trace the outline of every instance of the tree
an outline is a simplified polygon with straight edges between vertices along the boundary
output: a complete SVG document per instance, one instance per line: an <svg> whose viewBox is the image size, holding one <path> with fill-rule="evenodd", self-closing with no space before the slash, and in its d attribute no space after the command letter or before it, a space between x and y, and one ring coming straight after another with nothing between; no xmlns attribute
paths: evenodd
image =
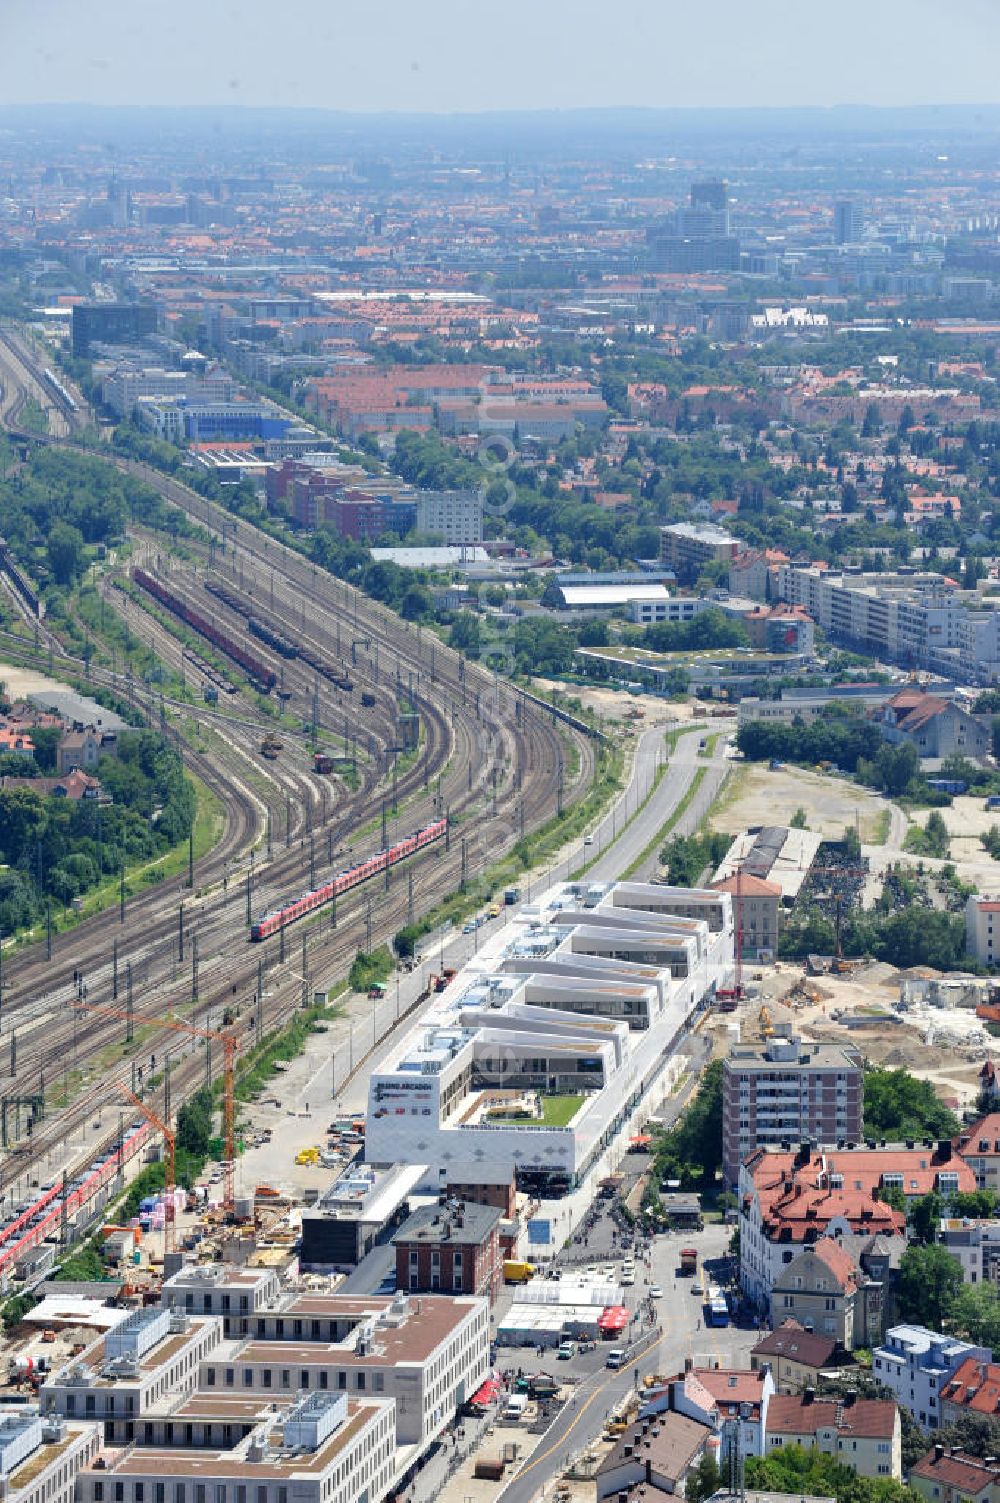
<svg viewBox="0 0 1000 1503"><path fill-rule="evenodd" d="M992 1350L1000 1345L1000 1292L993 1282L984 1282L976 1285L964 1284L955 1297L950 1314L950 1325L953 1333Z"/></svg>
<svg viewBox="0 0 1000 1503"><path fill-rule="evenodd" d="M941 1332L950 1316L956 1298L963 1284L961 1263L939 1245L910 1245L901 1258L897 1278L897 1302L900 1318L904 1321L926 1326L935 1331Z"/></svg>
<svg viewBox="0 0 1000 1503"><path fill-rule="evenodd" d="M807 816L805 810L800 806L795 811L790 820L790 828L804 830L808 828Z"/></svg>
<svg viewBox="0 0 1000 1503"><path fill-rule="evenodd" d="M917 1241L924 1245L929 1245L935 1242L939 1223L943 1212L943 1204L941 1196L934 1190L912 1202L909 1211L909 1222Z"/></svg>
<svg viewBox="0 0 1000 1503"><path fill-rule="evenodd" d="M65 587L71 585L82 571L84 564L84 538L79 528L58 520L50 528L46 546L49 565L56 583Z"/></svg>
<svg viewBox="0 0 1000 1503"><path fill-rule="evenodd" d="M801 1498L808 1495L834 1497L841 1503L913 1503L914 1495L910 1489L886 1477L868 1478L858 1476L851 1467L816 1449L792 1445L769 1452L766 1457L746 1457L746 1486L754 1491L787 1493Z"/></svg>
<svg viewBox="0 0 1000 1503"><path fill-rule="evenodd" d="M940 1102L929 1081L917 1079L905 1070L877 1067L866 1070L864 1081L863 1118L867 1132L879 1138L895 1142L930 1137L941 1139L951 1137L958 1132L957 1118Z"/></svg>
<svg viewBox="0 0 1000 1503"><path fill-rule="evenodd" d="M988 1218L996 1216L1000 1199L994 1191L982 1189L974 1191L958 1192L952 1195L949 1202L949 1211L952 1216L966 1218ZM992 1097L986 1110L992 1110Z"/></svg>
<svg viewBox="0 0 1000 1503"><path fill-rule="evenodd" d="M176 1147L196 1156L207 1157L212 1134L212 1097L209 1088L203 1088L181 1107L177 1117L176 1138Z"/></svg>
<svg viewBox="0 0 1000 1503"><path fill-rule="evenodd" d="M862 426L862 438L869 438L877 436L881 430L881 420L879 406L872 402L867 405Z"/></svg>
<svg viewBox="0 0 1000 1503"><path fill-rule="evenodd" d="M706 1452L702 1456L696 1468L689 1473L685 1485L685 1497L689 1503L706 1503L720 1488L722 1481L720 1469L714 1456Z"/></svg>
<svg viewBox="0 0 1000 1503"><path fill-rule="evenodd" d="M405 592L399 604L400 615L406 620L415 621L427 619L432 613L432 606L430 594L426 587L418 584L413 584Z"/></svg>
<svg viewBox="0 0 1000 1503"><path fill-rule="evenodd" d="M722 1060L713 1060L702 1075L699 1088L680 1120L667 1132L658 1137L654 1145L654 1179L679 1178L686 1188L709 1188L713 1186L722 1161Z"/></svg>
<svg viewBox="0 0 1000 1503"><path fill-rule="evenodd" d="M970 1412L964 1412L950 1425L935 1431L935 1439L946 1446L946 1451L951 1448L959 1449L969 1455L982 1458L988 1455L1000 1455L1000 1417Z"/></svg>
<svg viewBox="0 0 1000 1503"><path fill-rule="evenodd" d="M472 612L462 611L455 616L451 628L450 645L471 658L478 658L481 650L481 629L479 620Z"/></svg>

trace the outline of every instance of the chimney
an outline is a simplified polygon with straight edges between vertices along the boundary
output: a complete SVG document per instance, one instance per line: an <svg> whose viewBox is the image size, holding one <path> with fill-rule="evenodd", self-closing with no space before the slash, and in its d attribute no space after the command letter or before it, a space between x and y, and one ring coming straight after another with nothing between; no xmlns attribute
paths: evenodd
<svg viewBox="0 0 1000 1503"><path fill-rule="evenodd" d="M693 1358L689 1356L684 1358L684 1369L685 1373L691 1372L693 1369Z"/></svg>
<svg viewBox="0 0 1000 1503"><path fill-rule="evenodd" d="M856 1403L857 1395L855 1392L848 1392L844 1397L842 1402L845 1409L851 1407Z"/></svg>
<svg viewBox="0 0 1000 1503"><path fill-rule="evenodd" d="M804 1390L803 1401L804 1407L812 1404L815 1398L815 1387L809 1386Z"/></svg>
<svg viewBox="0 0 1000 1503"><path fill-rule="evenodd" d="M940 1443L935 1443L934 1448L934 1463L940 1462L944 1455L944 1445Z"/></svg>
<svg viewBox="0 0 1000 1503"><path fill-rule="evenodd" d="M950 1140L946 1139L941 1139L938 1144L938 1156L941 1162L950 1162L952 1155L952 1145Z"/></svg>

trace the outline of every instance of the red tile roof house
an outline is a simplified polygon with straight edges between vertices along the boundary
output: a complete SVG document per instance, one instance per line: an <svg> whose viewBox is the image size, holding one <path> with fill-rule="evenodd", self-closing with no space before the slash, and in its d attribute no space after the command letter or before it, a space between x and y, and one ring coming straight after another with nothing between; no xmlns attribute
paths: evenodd
<svg viewBox="0 0 1000 1503"><path fill-rule="evenodd" d="M937 1444L910 1469L908 1483L913 1490L930 1503L1000 1503L1000 1466L994 1461L988 1462L954 1451L949 1452L942 1444Z"/></svg>
<svg viewBox="0 0 1000 1503"><path fill-rule="evenodd" d="M905 1247L906 1217L883 1200L882 1189L898 1188L909 1202L934 1190L947 1195L976 1188L976 1175L948 1143L920 1146L885 1145L875 1149L842 1147L802 1148L797 1151L760 1148L743 1160L739 1171L740 1281L746 1296L765 1309L782 1267L792 1262L802 1247L825 1236L841 1237L884 1238L889 1246Z"/></svg>
<svg viewBox="0 0 1000 1503"><path fill-rule="evenodd" d="M941 1426L952 1425L963 1413L974 1413L995 1418L1000 1414L1000 1365L985 1362L969 1356L959 1365L940 1392Z"/></svg>
<svg viewBox="0 0 1000 1503"><path fill-rule="evenodd" d="M954 754L975 758L983 758L990 751L991 735L988 719L971 715L952 702L922 691L904 690L887 701L879 713L879 727L884 738L894 743L908 742L916 748L921 758L944 758Z"/></svg>
<svg viewBox="0 0 1000 1503"><path fill-rule="evenodd" d="M733 1442L735 1428L739 1428L739 1448L742 1455L763 1455L769 1403L773 1400L775 1385L771 1371L767 1368L751 1369L695 1368L689 1358L684 1373L664 1381L661 1387L649 1390L646 1403L640 1411L640 1418L670 1411L680 1413L710 1427L720 1439L720 1460L726 1457Z"/></svg>
<svg viewBox="0 0 1000 1503"><path fill-rule="evenodd" d="M883 1287L881 1280L869 1279L840 1239L824 1237L805 1247L778 1274L771 1295L771 1324L776 1327L785 1319L793 1318L808 1331L815 1331L834 1339L847 1352L878 1340L882 1333Z"/></svg>
<svg viewBox="0 0 1000 1503"><path fill-rule="evenodd" d="M774 1395L768 1408L766 1435L767 1453L793 1444L817 1449L856 1471L859 1477L901 1479L901 1421L896 1403L888 1399L816 1399L811 1388L801 1395Z"/></svg>

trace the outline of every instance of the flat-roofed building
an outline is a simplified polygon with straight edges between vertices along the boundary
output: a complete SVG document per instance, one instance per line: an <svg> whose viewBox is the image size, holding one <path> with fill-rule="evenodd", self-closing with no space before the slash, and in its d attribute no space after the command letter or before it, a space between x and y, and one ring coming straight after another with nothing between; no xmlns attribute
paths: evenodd
<svg viewBox="0 0 1000 1503"><path fill-rule="evenodd" d="M376 1245L387 1240L409 1214L411 1193L427 1171L427 1165L352 1163L320 1195L314 1204L303 1209L301 1262L303 1267L323 1271L350 1268L357 1265Z"/></svg>
<svg viewBox="0 0 1000 1503"><path fill-rule="evenodd" d="M373 1163L421 1163L427 1167L417 1188L437 1193L439 1165L446 1164L448 1182L516 1183L520 1190L559 1195L580 1181L602 1153L612 1126L660 1074L693 1011L731 982L733 962L732 900L728 894L636 883L596 882L559 883L495 934L438 997L415 1030L402 1038L370 1078L365 1153Z"/></svg>
<svg viewBox="0 0 1000 1503"><path fill-rule="evenodd" d="M78 1474L97 1457L103 1443L99 1425L68 1421L57 1415L41 1415L35 1406L0 1410L0 1495L10 1503L74 1503Z"/></svg>
<svg viewBox="0 0 1000 1503"><path fill-rule="evenodd" d="M732 563L745 546L735 537L717 525L680 522L660 527L660 562L674 571L680 583L689 583L696 579L706 565L718 562Z"/></svg>
<svg viewBox="0 0 1000 1503"><path fill-rule="evenodd" d="M310 1394L282 1412L271 1413L233 1445L222 1447L137 1445L118 1452L106 1452L77 1478L77 1503L289 1503L355 1503L362 1498L377 1503L391 1490L396 1473L394 1404L375 1398L350 1398L345 1394Z"/></svg>
<svg viewBox="0 0 1000 1503"><path fill-rule="evenodd" d="M370 1397L396 1400L396 1443L424 1447L434 1439L490 1373L489 1302L467 1295L408 1295L402 1291L395 1296L291 1295L253 1317L253 1335L246 1341L224 1344L200 1363L199 1388L204 1392L223 1392L276 1400L302 1393L343 1394L358 1400Z"/></svg>
<svg viewBox="0 0 1000 1503"><path fill-rule="evenodd" d="M952 1375L969 1359L990 1362L990 1353L983 1347L915 1325L899 1324L886 1331L883 1341L872 1350L872 1376L893 1394L897 1403L908 1411L923 1429L935 1429L948 1422L942 1409L942 1396Z"/></svg>
<svg viewBox="0 0 1000 1503"><path fill-rule="evenodd" d="M184 1267L164 1282L161 1294L162 1308L190 1314L218 1316L222 1318L224 1336L231 1337L248 1334L250 1315L279 1296L281 1288L280 1280L273 1270L245 1268L221 1264L200 1264Z"/></svg>
<svg viewBox="0 0 1000 1503"><path fill-rule="evenodd" d="M107 1443L128 1444L133 1440L135 1418L169 1393L188 1393L195 1387L199 1364L222 1340L223 1330L221 1317L190 1317L180 1312L148 1307L135 1313L85 1349L81 1355L54 1371L42 1386L39 1395L43 1413L101 1422Z"/></svg>
<svg viewBox="0 0 1000 1503"><path fill-rule="evenodd" d="M736 1185L741 1161L761 1145L814 1141L819 1143L858 1142L863 1138L863 1067L860 1054L851 1046L806 1042L797 1037L775 1037L761 1045L741 1044L733 1047L723 1065L723 1174L728 1185Z"/></svg>

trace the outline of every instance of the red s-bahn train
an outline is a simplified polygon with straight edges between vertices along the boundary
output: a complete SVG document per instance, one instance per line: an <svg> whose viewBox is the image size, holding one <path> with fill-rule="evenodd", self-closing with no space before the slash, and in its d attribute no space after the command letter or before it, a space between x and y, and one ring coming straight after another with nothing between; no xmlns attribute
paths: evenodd
<svg viewBox="0 0 1000 1503"><path fill-rule="evenodd" d="M305 893L295 900L265 915L251 926L251 939L255 941L263 940L292 922L322 906L329 901L444 837L447 830L447 818L442 818L405 837L387 849L382 850L355 866L343 871L330 881Z"/></svg>
<svg viewBox="0 0 1000 1503"><path fill-rule="evenodd" d="M242 667L253 685L264 693L269 693L277 682L277 674L238 642L219 629L214 622L203 616L144 570L137 566L133 571L133 580L155 599Z"/></svg>
<svg viewBox="0 0 1000 1503"><path fill-rule="evenodd" d="M14 1209L0 1222L0 1275L7 1275L21 1256L48 1238L60 1236L64 1211L63 1185L61 1181L43 1187L29 1202ZM116 1177L119 1171L119 1159L125 1164L142 1148L152 1131L148 1121L131 1125L123 1135L122 1148L108 1151L65 1187L65 1215L69 1221Z"/></svg>

